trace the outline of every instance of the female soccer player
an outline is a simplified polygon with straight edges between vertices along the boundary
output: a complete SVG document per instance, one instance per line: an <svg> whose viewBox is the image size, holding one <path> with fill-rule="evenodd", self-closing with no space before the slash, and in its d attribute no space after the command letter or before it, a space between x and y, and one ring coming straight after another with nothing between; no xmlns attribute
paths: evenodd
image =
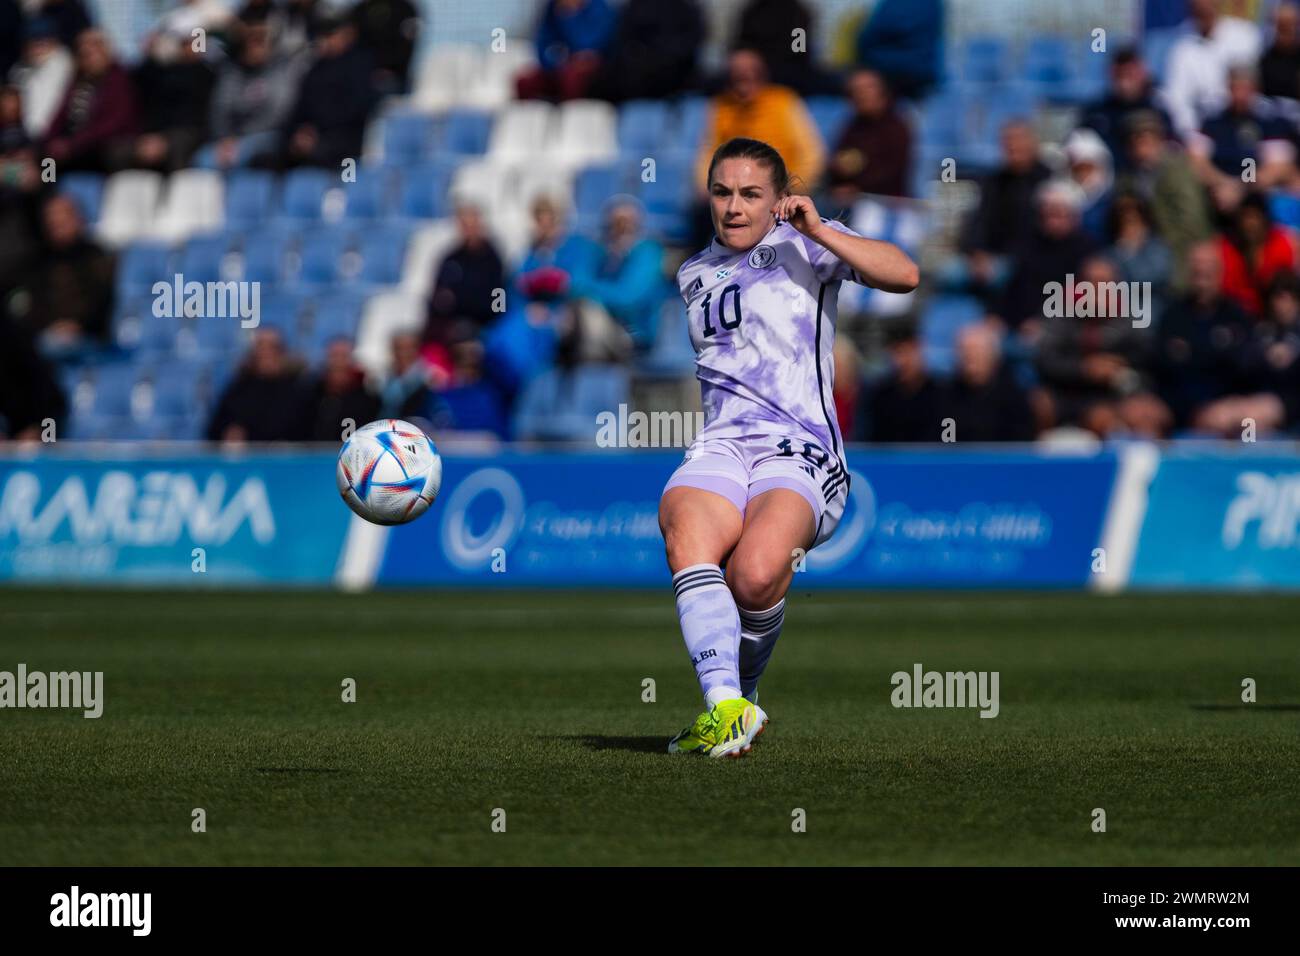
<svg viewBox="0 0 1300 956"><path fill-rule="evenodd" d="M708 186L715 237L707 249L684 262L676 277L686 304L707 421L663 491L659 513L683 636L705 698L705 712L669 742L669 752L700 752L715 757L746 754L768 719L757 705L757 685L782 627L785 597L800 555L831 537L845 507L849 482L832 401L834 333L839 282L847 278L885 291L910 292L919 282L918 267L896 245L860 236L836 222L820 218L811 198L791 194L786 165L777 150L757 140L738 138L722 144L711 157Z"/></svg>

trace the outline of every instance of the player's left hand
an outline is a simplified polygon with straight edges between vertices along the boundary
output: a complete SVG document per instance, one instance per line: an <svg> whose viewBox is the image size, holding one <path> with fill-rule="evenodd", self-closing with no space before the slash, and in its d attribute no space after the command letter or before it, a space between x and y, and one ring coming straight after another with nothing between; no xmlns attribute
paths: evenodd
<svg viewBox="0 0 1300 956"><path fill-rule="evenodd" d="M775 218L789 222L796 230L812 239L825 227L811 197L800 195L782 196L773 207L772 212Z"/></svg>

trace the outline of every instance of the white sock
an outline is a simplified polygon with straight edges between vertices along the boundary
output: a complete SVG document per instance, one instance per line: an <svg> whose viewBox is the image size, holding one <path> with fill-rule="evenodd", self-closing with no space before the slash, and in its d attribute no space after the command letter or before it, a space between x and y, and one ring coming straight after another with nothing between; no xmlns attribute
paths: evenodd
<svg viewBox="0 0 1300 956"><path fill-rule="evenodd" d="M739 689L738 654L741 641L740 620L735 602L720 567L715 564L698 564L681 570L672 577L683 637L708 707L712 709L719 701L742 697Z"/></svg>

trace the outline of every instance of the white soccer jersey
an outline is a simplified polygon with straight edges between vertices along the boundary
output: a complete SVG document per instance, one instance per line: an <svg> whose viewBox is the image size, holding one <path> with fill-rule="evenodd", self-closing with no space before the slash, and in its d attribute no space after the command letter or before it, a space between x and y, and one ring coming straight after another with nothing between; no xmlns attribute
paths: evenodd
<svg viewBox="0 0 1300 956"><path fill-rule="evenodd" d="M679 289L687 305L690 334L695 351L706 423L698 439L809 435L839 459L843 445L833 405L833 351L839 282L862 279L834 253L780 221L750 250L738 254L714 239L706 250L685 261L677 275ZM853 236L858 234L835 221L823 220L830 227Z"/></svg>

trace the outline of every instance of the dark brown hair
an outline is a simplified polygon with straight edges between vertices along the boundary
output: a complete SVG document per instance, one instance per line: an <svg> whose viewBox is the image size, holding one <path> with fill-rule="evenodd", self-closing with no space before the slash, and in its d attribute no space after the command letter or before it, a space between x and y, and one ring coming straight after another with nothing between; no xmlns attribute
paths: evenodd
<svg viewBox="0 0 1300 956"><path fill-rule="evenodd" d="M729 140L718 147L713 154L708 169L707 182L711 185L715 168L721 161L734 158L747 159L767 166L771 174L773 184L778 195L786 194L791 184L791 179L784 161L779 152L767 143L753 139L738 137Z"/></svg>

